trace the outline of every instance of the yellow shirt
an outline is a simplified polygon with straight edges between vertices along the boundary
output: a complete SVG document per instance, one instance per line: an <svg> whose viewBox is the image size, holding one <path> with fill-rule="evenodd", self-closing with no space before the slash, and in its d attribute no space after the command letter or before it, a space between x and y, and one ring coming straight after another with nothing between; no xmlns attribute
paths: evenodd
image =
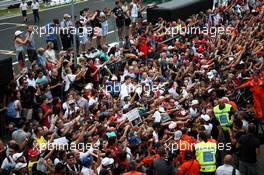
<svg viewBox="0 0 264 175"><path fill-rule="evenodd" d="M37 163L37 161L29 161L28 164L28 169L29 175L32 175L32 168L35 163Z"/></svg>
<svg viewBox="0 0 264 175"><path fill-rule="evenodd" d="M45 138L42 136L39 138L35 138L36 142L39 144L43 144L47 142Z"/></svg>

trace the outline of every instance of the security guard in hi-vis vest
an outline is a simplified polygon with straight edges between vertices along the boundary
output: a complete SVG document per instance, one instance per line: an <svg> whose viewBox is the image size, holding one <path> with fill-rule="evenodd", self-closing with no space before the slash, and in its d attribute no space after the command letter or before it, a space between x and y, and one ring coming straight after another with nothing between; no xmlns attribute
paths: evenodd
<svg viewBox="0 0 264 175"><path fill-rule="evenodd" d="M199 135L199 140L200 142L195 145L195 149L196 159L199 163L200 165L200 175L214 175L216 170L216 158L217 144L214 142L210 142L207 140L207 136L206 133L202 132Z"/></svg>
<svg viewBox="0 0 264 175"><path fill-rule="evenodd" d="M234 112L231 105L227 103L225 103L225 99L223 98L218 100L218 105L213 108L213 111L216 118L219 122L222 129L223 133L225 137L225 141L228 142L230 142L230 138L229 136L228 129L232 124L232 116L234 113Z"/></svg>

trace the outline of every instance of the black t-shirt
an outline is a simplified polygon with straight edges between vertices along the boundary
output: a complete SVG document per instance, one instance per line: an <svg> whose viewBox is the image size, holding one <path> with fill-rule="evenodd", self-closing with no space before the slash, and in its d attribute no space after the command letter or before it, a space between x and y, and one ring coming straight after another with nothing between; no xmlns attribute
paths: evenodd
<svg viewBox="0 0 264 175"><path fill-rule="evenodd" d="M217 127L221 125L220 124L218 120L216 119L218 118L213 117L211 120L211 122L213 126L211 133L211 134L213 138L213 139L218 140L218 136L219 132Z"/></svg>
<svg viewBox="0 0 264 175"><path fill-rule="evenodd" d="M242 136L246 134L246 132L244 131L240 131L236 133L234 137L235 137L236 141L240 141L239 140L241 137ZM235 153L238 151L236 147L236 145L232 145L232 152Z"/></svg>
<svg viewBox="0 0 264 175"><path fill-rule="evenodd" d="M155 175L165 174L168 175L172 175L174 171L173 168L172 164L161 158L157 158L159 159L155 159L153 162L154 172Z"/></svg>
<svg viewBox="0 0 264 175"><path fill-rule="evenodd" d="M88 83L94 83L95 82L93 77L90 75L94 72L90 66L86 67L88 68L85 75L85 82Z"/></svg>
<svg viewBox="0 0 264 175"><path fill-rule="evenodd" d="M29 109L33 107L34 101L35 91L36 91L34 87L30 86L26 87L28 88L24 88L20 91L21 97L21 102L22 108L27 108Z"/></svg>
<svg viewBox="0 0 264 175"><path fill-rule="evenodd" d="M101 24L98 18L97 17L91 22L93 27L97 27L101 28Z"/></svg>
<svg viewBox="0 0 264 175"><path fill-rule="evenodd" d="M123 19L124 17L124 13L122 8L120 7L115 7L112 11L118 19Z"/></svg>
<svg viewBox="0 0 264 175"><path fill-rule="evenodd" d="M54 87L56 88L50 89L53 97L60 97L61 93L61 88L63 87L59 86ZM56 85L61 81L59 77L53 78L55 77L51 77L50 80L50 81L49 85L52 86Z"/></svg>
<svg viewBox="0 0 264 175"><path fill-rule="evenodd" d="M260 143L259 139L257 139L254 135L250 134L246 134L246 135L241 136L238 142L240 144L239 155L240 160L247 163L255 163L257 162L256 149L256 148L260 148Z"/></svg>

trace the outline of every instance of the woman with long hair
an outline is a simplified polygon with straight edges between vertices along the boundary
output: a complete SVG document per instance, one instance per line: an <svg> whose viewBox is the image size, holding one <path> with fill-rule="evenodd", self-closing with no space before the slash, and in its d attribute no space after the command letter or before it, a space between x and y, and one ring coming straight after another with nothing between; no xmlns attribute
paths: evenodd
<svg viewBox="0 0 264 175"><path fill-rule="evenodd" d="M52 65L56 65L58 62L58 60L56 58L56 53L54 49L54 44L52 42L48 42L47 44L47 48L45 52L44 53L46 57L48 64L48 66L49 70L52 66Z"/></svg>

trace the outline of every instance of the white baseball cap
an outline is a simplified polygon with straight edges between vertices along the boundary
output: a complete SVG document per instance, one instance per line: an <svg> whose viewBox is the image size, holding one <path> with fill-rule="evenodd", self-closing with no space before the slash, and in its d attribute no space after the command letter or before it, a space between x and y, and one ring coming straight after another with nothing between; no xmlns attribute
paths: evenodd
<svg viewBox="0 0 264 175"><path fill-rule="evenodd" d="M14 161L17 161L21 156L22 158L23 152L19 153L15 153L12 157Z"/></svg>
<svg viewBox="0 0 264 175"><path fill-rule="evenodd" d="M192 100L191 104L192 106L195 105L199 104L199 101L197 100Z"/></svg>
<svg viewBox="0 0 264 175"><path fill-rule="evenodd" d="M208 121L210 120L210 116L206 114L204 116L203 113L200 117L207 122Z"/></svg>
<svg viewBox="0 0 264 175"><path fill-rule="evenodd" d="M214 78L214 73L211 71L207 73L208 78L210 79Z"/></svg>
<svg viewBox="0 0 264 175"><path fill-rule="evenodd" d="M169 125L168 127L169 129L173 129L177 127L177 123L172 121Z"/></svg>
<svg viewBox="0 0 264 175"><path fill-rule="evenodd" d="M93 88L93 84L92 83L88 83L85 87L86 90L92 90Z"/></svg>
<svg viewBox="0 0 264 175"><path fill-rule="evenodd" d="M17 30L15 33L15 36L18 36L22 34L23 32L21 30Z"/></svg>
<svg viewBox="0 0 264 175"><path fill-rule="evenodd" d="M166 112L163 106L162 108L160 105L159 110L159 112L164 113Z"/></svg>
<svg viewBox="0 0 264 175"><path fill-rule="evenodd" d="M64 18L69 18L72 17L68 14L64 14Z"/></svg>
<svg viewBox="0 0 264 175"><path fill-rule="evenodd" d="M114 162L114 160L115 159L106 157L102 159L102 165L105 167L113 164Z"/></svg>
<svg viewBox="0 0 264 175"><path fill-rule="evenodd" d="M174 140L180 140L182 136L182 131L178 130L177 130L174 135Z"/></svg>
<svg viewBox="0 0 264 175"><path fill-rule="evenodd" d="M118 80L118 79L116 75L112 75L111 81L112 80L113 81Z"/></svg>
<svg viewBox="0 0 264 175"><path fill-rule="evenodd" d="M27 167L27 163L22 163L20 162L16 164L15 167L16 170L21 170L19 169L26 168Z"/></svg>

